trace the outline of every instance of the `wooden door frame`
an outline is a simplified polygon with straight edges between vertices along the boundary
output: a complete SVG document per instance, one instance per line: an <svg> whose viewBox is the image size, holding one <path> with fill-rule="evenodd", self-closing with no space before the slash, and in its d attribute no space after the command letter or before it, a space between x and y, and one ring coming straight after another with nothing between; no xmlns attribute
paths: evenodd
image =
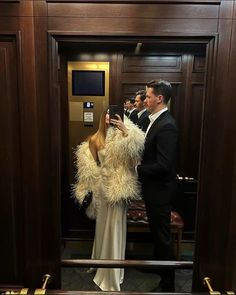
<svg viewBox="0 0 236 295"><path fill-rule="evenodd" d="M61 219L60 205L61 189L61 173L60 169L61 165L60 161L61 149L61 136L60 132L61 120L60 116L61 112L60 107L60 88L58 75L59 57L59 44L64 43L80 42L87 43L95 42L124 44L138 42L145 42L171 44L190 44L194 43L206 45L206 68L204 93L203 104L203 117L200 144L199 169L199 176L197 200L197 208L201 208L202 198L201 198L203 189L206 184L206 178L204 174L205 168L205 154L206 145L205 145L208 127L208 119L211 107L215 74L215 66L218 38L218 34L201 35L197 34L189 35L182 35L178 34L174 36L172 35L146 36L123 35L117 34L100 36L95 34L91 35L83 32L55 32L49 31L48 36L49 76L49 99L50 133L51 161L50 165L53 169L51 171L51 180L52 186L51 195L56 205L53 209L54 211L52 215L54 219L54 224L60 223ZM196 223L196 237L194 261L193 282L193 291L202 290L200 269L201 255L200 250L202 241L199 234L201 230L198 215L199 210L197 210ZM60 231L59 229L56 243L60 249L61 238ZM60 257L58 257L57 265L60 269Z"/></svg>

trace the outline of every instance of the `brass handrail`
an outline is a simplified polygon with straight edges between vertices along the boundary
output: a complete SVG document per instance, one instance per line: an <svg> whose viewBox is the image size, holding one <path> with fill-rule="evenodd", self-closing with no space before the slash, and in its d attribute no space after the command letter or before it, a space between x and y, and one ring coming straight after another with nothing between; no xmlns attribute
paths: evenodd
<svg viewBox="0 0 236 295"><path fill-rule="evenodd" d="M235 295L235 292L233 291L227 291L224 293L223 291L222 293L218 291L214 291L211 285L211 279L209 277L205 277L203 280L203 285L207 286L210 295L219 295L223 294L230 295Z"/></svg>
<svg viewBox="0 0 236 295"><path fill-rule="evenodd" d="M214 291L211 285L211 279L209 277L205 277L203 280L203 285L207 286L208 290L209 290L209 294L212 295L221 295L221 292L217 291Z"/></svg>
<svg viewBox="0 0 236 295"><path fill-rule="evenodd" d="M46 286L49 282L50 284L51 276L50 274L45 274L43 277L43 284L41 290L40 288L35 290L34 295L44 295L46 292Z"/></svg>

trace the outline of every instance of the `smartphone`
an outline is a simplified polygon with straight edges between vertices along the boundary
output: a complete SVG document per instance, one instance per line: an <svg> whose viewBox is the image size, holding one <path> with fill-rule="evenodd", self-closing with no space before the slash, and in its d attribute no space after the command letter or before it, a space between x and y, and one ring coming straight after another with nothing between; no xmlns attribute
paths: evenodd
<svg viewBox="0 0 236 295"><path fill-rule="evenodd" d="M124 113L124 110L122 106L118 105L110 105L109 108L109 115L110 119L117 119L119 118L115 115L118 114L121 118L123 122Z"/></svg>

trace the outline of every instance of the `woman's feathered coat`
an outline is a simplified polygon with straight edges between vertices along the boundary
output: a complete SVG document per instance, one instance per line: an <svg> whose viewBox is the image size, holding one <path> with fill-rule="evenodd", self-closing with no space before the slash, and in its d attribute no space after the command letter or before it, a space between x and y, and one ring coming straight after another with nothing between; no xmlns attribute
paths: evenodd
<svg viewBox="0 0 236 295"><path fill-rule="evenodd" d="M76 154L77 176L77 182L75 185L75 195L79 202L81 204L86 194L89 190L93 192L93 201L85 213L91 218L96 218L96 210L99 205L99 198L102 197L106 199L111 205L123 200L139 198L140 194L140 188L135 170L134 168L140 159L144 148L145 135L141 130L128 119L126 118L124 122L128 130L128 136L125 138L120 130L112 127L108 128L105 141L104 156L104 161L98 166L90 151L88 142L84 142L77 147ZM101 196L101 186L103 186L103 196Z"/></svg>

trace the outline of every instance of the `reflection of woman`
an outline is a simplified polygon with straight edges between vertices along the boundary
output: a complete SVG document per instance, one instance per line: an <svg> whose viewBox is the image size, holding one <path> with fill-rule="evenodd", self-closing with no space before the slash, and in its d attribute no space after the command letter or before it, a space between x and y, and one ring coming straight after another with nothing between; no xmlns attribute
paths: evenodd
<svg viewBox="0 0 236 295"><path fill-rule="evenodd" d="M78 173L78 180L75 189L75 194L80 203L83 201L84 197L90 189L93 193L93 200L86 212L89 217L96 218L95 240L93 246L92 259L124 259L125 255L126 237L126 201L131 198L137 198L140 192L136 174L134 168L141 156L144 144L144 133L130 121L126 118L124 124L119 116L118 120L110 119L114 127L109 125L109 115L105 111L101 116L98 130L90 139L79 146L76 153ZM120 285L123 281L124 275L124 270L120 269L98 268L93 281L104 291L120 291Z"/></svg>

